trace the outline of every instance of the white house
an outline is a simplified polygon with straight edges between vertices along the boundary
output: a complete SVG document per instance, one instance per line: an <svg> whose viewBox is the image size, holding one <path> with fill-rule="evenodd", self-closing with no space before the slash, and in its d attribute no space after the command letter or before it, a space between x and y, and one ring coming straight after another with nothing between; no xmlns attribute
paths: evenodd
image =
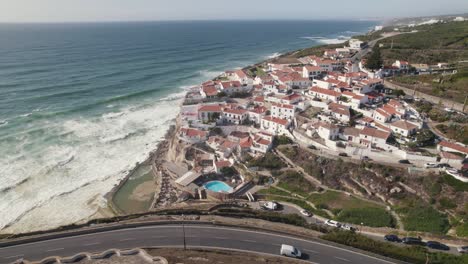
<svg viewBox="0 0 468 264"><path fill-rule="evenodd" d="M396 67L401 71L405 71L409 70L409 66L410 64L406 61L396 60L396 62L392 64L392 66Z"/></svg>
<svg viewBox="0 0 468 264"><path fill-rule="evenodd" d="M349 42L349 48L352 49L359 50L366 46L366 42L358 40L359 39L350 39Z"/></svg>
<svg viewBox="0 0 468 264"><path fill-rule="evenodd" d="M342 133L340 134L340 138L349 142L355 143L358 144L360 143L360 134L361 130L354 127L348 127L344 128Z"/></svg>
<svg viewBox="0 0 468 264"><path fill-rule="evenodd" d="M248 109L249 120L252 121L257 124L261 124L261 120L266 113L267 109L266 107L262 106L258 106L254 108L249 110Z"/></svg>
<svg viewBox="0 0 468 264"><path fill-rule="evenodd" d="M301 75L305 78L313 79L321 75L322 73L323 72L321 67L309 65L305 65L307 66L303 66L303 75Z"/></svg>
<svg viewBox="0 0 468 264"><path fill-rule="evenodd" d="M251 88L251 87L243 85L238 81L229 81L227 82L223 82L221 83L222 91L229 95L232 95L236 93L242 93L249 92Z"/></svg>
<svg viewBox="0 0 468 264"><path fill-rule="evenodd" d="M244 121L248 119L249 115L247 110L243 109L224 109L223 114L223 118L226 122L236 124L240 124Z"/></svg>
<svg viewBox="0 0 468 264"><path fill-rule="evenodd" d="M335 103L330 103L328 106L328 110L332 117L333 117L341 122L346 124L350 122L351 116L350 112L349 107L346 106L341 104Z"/></svg>
<svg viewBox="0 0 468 264"><path fill-rule="evenodd" d="M216 104L211 104L213 105L203 105L199 107L198 112L198 119L204 122L206 122L211 121L220 117L221 117L222 113L222 108L221 106Z"/></svg>
<svg viewBox="0 0 468 264"><path fill-rule="evenodd" d="M207 138L208 133L205 131L200 130L191 128L181 128L180 131L180 138L191 143L195 143L205 141Z"/></svg>
<svg viewBox="0 0 468 264"><path fill-rule="evenodd" d="M360 144L364 145L368 147L380 148L385 149L387 144L386 143L391 134L390 132L377 129L368 127L364 127L362 131L360 133Z"/></svg>
<svg viewBox="0 0 468 264"><path fill-rule="evenodd" d="M337 102L341 95L341 93L333 90L325 89L317 87L312 87L309 92L310 95L316 98L322 99L328 101Z"/></svg>
<svg viewBox="0 0 468 264"><path fill-rule="evenodd" d="M291 105L296 104L302 101L303 99L301 95L295 93L291 93L293 94L286 95L280 98L282 99L278 100L283 104L289 104Z"/></svg>
<svg viewBox="0 0 468 264"><path fill-rule="evenodd" d="M215 85L204 85L201 87L200 94L201 94L203 98L207 98L209 99L216 98L218 93L218 91Z"/></svg>
<svg viewBox="0 0 468 264"><path fill-rule="evenodd" d="M271 114L274 118L275 117L283 119L293 119L295 114L295 108L293 105L287 104L283 104L273 103L271 107Z"/></svg>
<svg viewBox="0 0 468 264"><path fill-rule="evenodd" d="M394 132L402 135L406 137L410 136L415 134L418 128L419 127L407 121L403 120L399 120L390 124L390 129Z"/></svg>
<svg viewBox="0 0 468 264"><path fill-rule="evenodd" d="M254 153L266 153L272 148L273 142L273 136L270 134L263 132L261 132L254 135L253 145L251 149Z"/></svg>
<svg viewBox="0 0 468 264"><path fill-rule="evenodd" d="M468 147L465 146L461 144L454 143L447 141L444 140L439 143L437 147L439 151L452 152L460 153L468 157Z"/></svg>
<svg viewBox="0 0 468 264"><path fill-rule="evenodd" d="M333 124L325 122L319 122L316 124L314 124L316 131L321 138L329 140L336 140L339 136L339 127Z"/></svg>
<svg viewBox="0 0 468 264"><path fill-rule="evenodd" d="M290 120L269 116L265 116L262 120L261 128L266 131L272 134L276 135L287 134L289 133L288 129L290 124Z"/></svg>

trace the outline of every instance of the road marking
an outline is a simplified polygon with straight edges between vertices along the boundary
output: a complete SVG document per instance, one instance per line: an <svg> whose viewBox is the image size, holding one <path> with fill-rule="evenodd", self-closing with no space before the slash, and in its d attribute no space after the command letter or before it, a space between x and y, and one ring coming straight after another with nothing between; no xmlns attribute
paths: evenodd
<svg viewBox="0 0 468 264"><path fill-rule="evenodd" d="M305 242L308 243L319 245L326 247L333 248L337 250L344 251L350 253L360 255L369 258L377 260L381 262L389 263L391 264L395 264L395 262L393 262L372 256L361 253L346 249L331 245L318 242L299 238L292 236L282 235L273 233L258 231L248 230L240 228L228 228L213 226L203 226L187 225L184 227L188 228L203 229L211 229L226 230L237 231L241 230L241 232L252 233L262 234L267 235L292 239Z"/></svg>
<svg viewBox="0 0 468 264"><path fill-rule="evenodd" d="M50 252L63 250L65 248L58 248L54 249L46 250L46 252Z"/></svg>
<svg viewBox="0 0 468 264"><path fill-rule="evenodd" d="M218 239L225 240L230 238L224 237L215 237L213 238Z"/></svg>
<svg viewBox="0 0 468 264"><path fill-rule="evenodd" d="M257 243L257 241L251 240L242 240L240 241L246 242Z"/></svg>
<svg viewBox="0 0 468 264"><path fill-rule="evenodd" d="M135 238L127 238L119 240L119 241L123 242L124 241L128 241L135 240Z"/></svg>
<svg viewBox="0 0 468 264"><path fill-rule="evenodd" d="M84 244L84 246L88 246L97 245L101 243L99 242L93 242L95 243L90 243Z"/></svg>
<svg viewBox="0 0 468 264"><path fill-rule="evenodd" d="M22 254L18 255L5 257L3 258L7 259L18 258L25 256Z"/></svg>
<svg viewBox="0 0 468 264"><path fill-rule="evenodd" d="M167 238L167 236L151 236L151 238Z"/></svg>
<svg viewBox="0 0 468 264"><path fill-rule="evenodd" d="M305 250L304 251L318 254L319 252L312 250L307 249Z"/></svg>
<svg viewBox="0 0 468 264"><path fill-rule="evenodd" d="M350 262L351 261L343 258L337 257L336 257L335 258L346 262Z"/></svg>

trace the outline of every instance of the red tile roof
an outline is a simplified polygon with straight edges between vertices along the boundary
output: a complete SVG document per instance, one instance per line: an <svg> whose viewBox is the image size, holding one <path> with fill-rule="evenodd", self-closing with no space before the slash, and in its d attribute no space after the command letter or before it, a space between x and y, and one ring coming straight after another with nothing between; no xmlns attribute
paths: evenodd
<svg viewBox="0 0 468 264"><path fill-rule="evenodd" d="M376 129L374 128L366 127L361 131L361 135L364 135L377 138L385 139L385 141L389 137L391 133L389 132Z"/></svg>
<svg viewBox="0 0 468 264"><path fill-rule="evenodd" d="M399 120L390 124L391 125L397 127L401 129L407 130L408 131L418 128L419 127L409 122L403 120Z"/></svg>
<svg viewBox="0 0 468 264"><path fill-rule="evenodd" d="M198 110L198 112L222 112L222 107L218 105L205 105L201 106Z"/></svg>
<svg viewBox="0 0 468 264"><path fill-rule="evenodd" d="M458 144L446 141L441 141L439 144L440 146L453 149L463 153L468 154L468 148L465 146Z"/></svg>
<svg viewBox="0 0 468 264"><path fill-rule="evenodd" d="M224 109L224 112L227 113L238 115L242 115L246 113L247 111L243 109L231 109L227 108L229 109Z"/></svg>
<svg viewBox="0 0 468 264"><path fill-rule="evenodd" d="M218 90L213 86L209 85L211 86L203 86L203 89L202 87L204 94L205 92L207 96L214 96L218 94Z"/></svg>
<svg viewBox="0 0 468 264"><path fill-rule="evenodd" d="M270 122L273 122L279 124L283 126L287 126L289 122L288 120L275 117L267 116L262 119Z"/></svg>
<svg viewBox="0 0 468 264"><path fill-rule="evenodd" d="M282 104L276 103L272 103L272 107L273 106L280 108L293 109L294 109L294 106L289 104Z"/></svg>

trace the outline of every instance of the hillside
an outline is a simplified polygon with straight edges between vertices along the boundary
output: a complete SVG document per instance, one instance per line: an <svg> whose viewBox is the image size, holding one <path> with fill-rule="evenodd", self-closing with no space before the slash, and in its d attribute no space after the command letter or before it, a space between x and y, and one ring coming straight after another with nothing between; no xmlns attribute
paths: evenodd
<svg viewBox="0 0 468 264"><path fill-rule="evenodd" d="M410 29L419 31L414 33L404 34L399 35L379 41L379 44L383 44L381 51L384 61L394 61L398 59L408 61L412 63L436 64L440 62L457 62L463 60L468 60L468 21L460 22L441 23L429 25L418 26Z"/></svg>

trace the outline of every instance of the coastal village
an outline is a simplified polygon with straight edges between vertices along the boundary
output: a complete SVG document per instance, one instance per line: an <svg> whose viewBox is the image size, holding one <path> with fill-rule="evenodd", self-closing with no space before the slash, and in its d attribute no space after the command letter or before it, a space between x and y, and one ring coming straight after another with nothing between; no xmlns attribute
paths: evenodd
<svg viewBox="0 0 468 264"><path fill-rule="evenodd" d="M468 148L460 143L442 139L437 142L437 147L429 151L415 152L410 146L415 143L418 134L425 126L426 117L420 114L411 103L416 99L406 96L396 96L391 89L385 88L383 78L391 75L408 73L410 66L409 62L397 60L390 66L386 66L377 71L372 71L366 68L366 60L353 61L355 55L363 48L367 47L367 42L351 39L347 47L326 50L322 56L306 56L289 63L265 63L256 67L257 76L244 69L227 71L215 79L205 82L189 91L182 107L178 137L182 141L195 146L203 145L208 151L198 151L190 165L191 170L174 181L183 189L192 192L201 190L199 185L192 185L192 189L187 188L205 174L217 174L239 162L266 154L274 148L276 141L286 138L292 143L319 150L326 154L361 160L392 164L410 164L413 171L442 168L450 175L463 182L468 180L459 170L467 167L461 162L468 156ZM244 185L234 181L236 189L225 188L230 192L245 189ZM441 63L435 67L442 69L448 65ZM215 196L219 196L216 191L210 193Z"/></svg>
<svg viewBox="0 0 468 264"><path fill-rule="evenodd" d="M296 56L299 51L243 68L225 71L215 78L189 88L183 100L175 124L152 156L151 169L156 177L151 199L149 211L182 210L209 210L224 206L236 206L259 212L263 210L302 217L309 223L354 230L358 228L371 238L387 233L403 234L409 231L419 231L421 236L431 236L435 233L459 237L459 228L466 226L465 216L467 197L464 191L468 182L468 147L440 132L426 109L430 107L458 119L466 120L465 109L457 105L452 107L416 93L393 82L393 77L451 75L456 74L456 67L447 62L425 65L401 59L382 62L378 68L370 67L371 52L381 39L404 33L392 32L375 40L351 39L342 45L323 46L319 53Z"/></svg>

